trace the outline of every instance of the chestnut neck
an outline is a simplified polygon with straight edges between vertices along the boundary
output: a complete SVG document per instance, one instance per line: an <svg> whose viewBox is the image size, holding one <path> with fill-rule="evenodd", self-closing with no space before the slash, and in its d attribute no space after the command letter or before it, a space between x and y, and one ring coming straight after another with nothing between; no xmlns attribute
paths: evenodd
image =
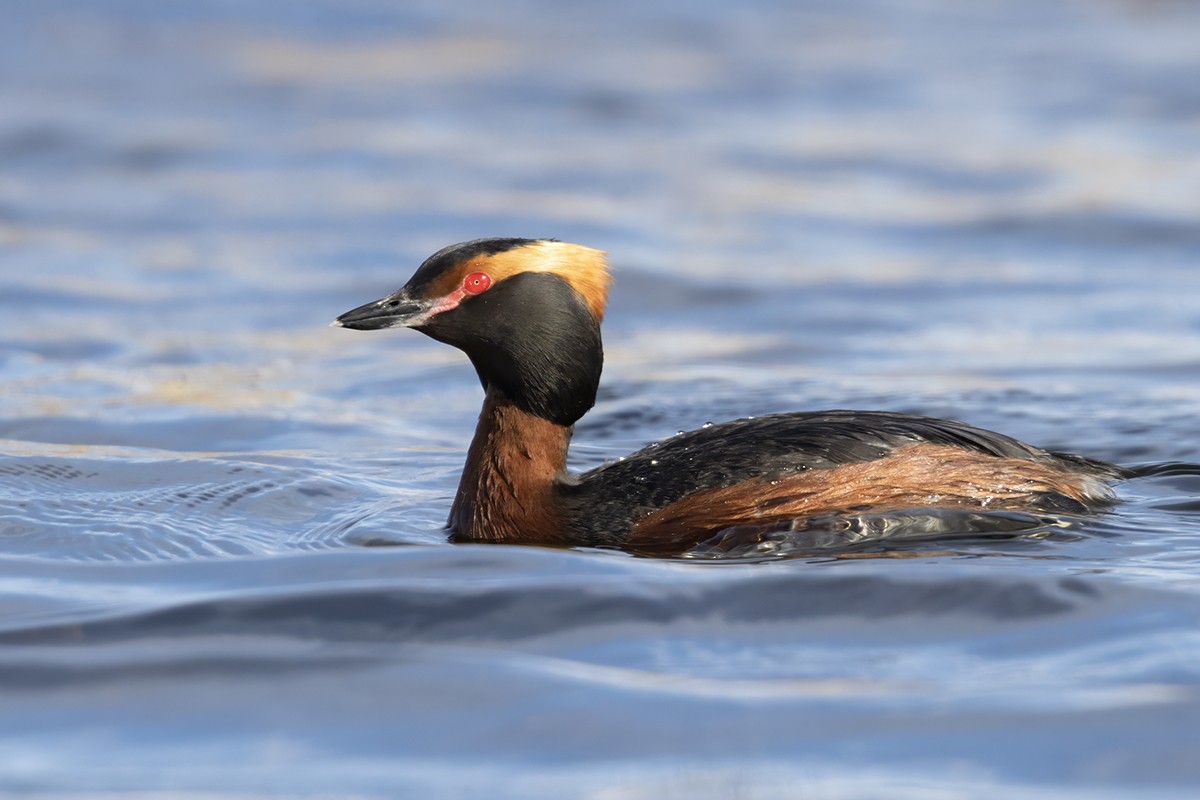
<svg viewBox="0 0 1200 800"><path fill-rule="evenodd" d="M488 389L448 521L454 539L459 541L566 544L569 540L565 516L560 502L559 487L566 474L566 458L572 427L560 425L521 409L493 384Z"/></svg>

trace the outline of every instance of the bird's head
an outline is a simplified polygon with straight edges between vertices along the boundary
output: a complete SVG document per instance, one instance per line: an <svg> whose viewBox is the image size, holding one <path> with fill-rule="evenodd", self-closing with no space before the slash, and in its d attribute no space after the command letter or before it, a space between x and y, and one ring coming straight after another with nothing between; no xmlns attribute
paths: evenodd
<svg viewBox="0 0 1200 800"><path fill-rule="evenodd" d="M602 251L548 239L489 238L451 245L429 257L402 288L379 300L360 306L338 317L334 324L362 331L407 326L464 351L472 361L486 390L497 389L522 409L561 425L571 425L594 404L602 363L600 330L611 280Z"/></svg>

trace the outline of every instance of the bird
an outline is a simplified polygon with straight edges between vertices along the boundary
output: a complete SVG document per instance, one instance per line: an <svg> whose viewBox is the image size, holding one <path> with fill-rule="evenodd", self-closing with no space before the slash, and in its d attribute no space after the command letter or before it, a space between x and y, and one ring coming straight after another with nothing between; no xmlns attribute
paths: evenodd
<svg viewBox="0 0 1200 800"><path fill-rule="evenodd" d="M603 362L601 328L612 278L604 251L551 238L485 238L449 245L427 258L400 290L342 314L331 324L359 331L409 327L466 353L484 389L483 404L447 522L450 541L619 549L637 553L681 553L727 531L745 526L778 526L804 520L921 508L1086 513L1113 502L1112 484L1123 475L1119 467L1086 457L1047 450L958 421L887 411L830 410L777 413L707 425L650 445L633 454L576 475L567 470L567 453L574 425L595 403Z"/></svg>

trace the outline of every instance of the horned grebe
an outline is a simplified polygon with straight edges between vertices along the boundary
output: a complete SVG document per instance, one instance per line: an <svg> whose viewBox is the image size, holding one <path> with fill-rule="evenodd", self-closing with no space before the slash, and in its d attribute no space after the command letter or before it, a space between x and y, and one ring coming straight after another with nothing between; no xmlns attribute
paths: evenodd
<svg viewBox="0 0 1200 800"><path fill-rule="evenodd" d="M566 457L573 426L595 403L603 358L600 330L611 280L604 252L551 239L489 238L452 245L430 256L399 291L341 315L333 324L362 331L405 326L463 350L471 360L486 391L482 410L447 525L456 541L617 547L640 551L680 551L733 526L781 523L813 517L921 508L1082 512L1112 500L1109 482L1122 475L1117 467L1077 456L1045 451L1012 438L955 421L879 411L831 411L777 414L716 424L679 435L577 476L566 472Z"/></svg>

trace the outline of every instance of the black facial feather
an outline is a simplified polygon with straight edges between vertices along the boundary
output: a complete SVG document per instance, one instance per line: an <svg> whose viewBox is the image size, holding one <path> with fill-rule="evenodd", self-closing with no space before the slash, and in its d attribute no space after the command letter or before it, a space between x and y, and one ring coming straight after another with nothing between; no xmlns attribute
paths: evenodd
<svg viewBox="0 0 1200 800"><path fill-rule="evenodd" d="M494 384L521 409L563 426L573 425L594 403L601 373L603 356L600 329L580 295L562 278L553 274L526 272L505 279L483 294L465 299L459 307L433 317L418 329L435 339L460 348L469 356L485 388Z"/></svg>

